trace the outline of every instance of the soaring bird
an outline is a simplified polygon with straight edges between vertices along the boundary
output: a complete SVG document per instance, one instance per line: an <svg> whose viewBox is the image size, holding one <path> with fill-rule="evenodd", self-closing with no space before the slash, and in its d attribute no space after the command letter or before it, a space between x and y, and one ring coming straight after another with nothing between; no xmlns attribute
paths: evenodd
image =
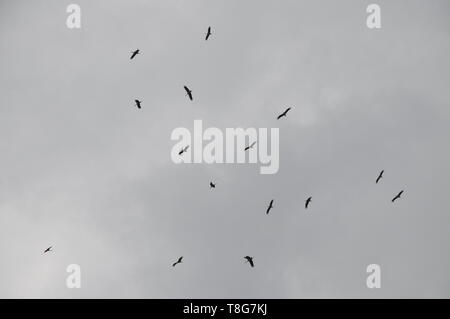
<svg viewBox="0 0 450 319"><path fill-rule="evenodd" d="M282 117L286 117L286 116L288 112L291 108L292 107L288 107L285 111L278 116L277 119L278 120Z"/></svg>
<svg viewBox="0 0 450 319"><path fill-rule="evenodd" d="M131 56L130 59L130 60L134 58L136 55L140 53L139 49L138 49L134 51L133 51Z"/></svg>
<svg viewBox="0 0 450 319"><path fill-rule="evenodd" d="M305 203L305 209L307 209L312 199L312 197L308 197Z"/></svg>
<svg viewBox="0 0 450 319"><path fill-rule="evenodd" d="M217 186L212 182L210 182L210 188L214 188Z"/></svg>
<svg viewBox="0 0 450 319"><path fill-rule="evenodd" d="M177 264L182 263L183 256L179 257L179 258L176 262L172 264L172 267L175 267Z"/></svg>
<svg viewBox="0 0 450 319"><path fill-rule="evenodd" d="M252 148L253 148L256 143L256 142L255 140L252 144L244 148L246 149L243 151L246 151Z"/></svg>
<svg viewBox="0 0 450 319"><path fill-rule="evenodd" d="M273 207L273 200L274 202L273 198L270 202L270 203L266 211L266 214L269 214L269 212Z"/></svg>
<svg viewBox="0 0 450 319"><path fill-rule="evenodd" d="M180 150L178 154L181 155L187 151L189 147L189 145L186 146Z"/></svg>
<svg viewBox="0 0 450 319"><path fill-rule="evenodd" d="M184 86L184 88L186 92L186 94L190 97L188 98L192 101L193 100L192 91L186 86Z"/></svg>
<svg viewBox="0 0 450 319"><path fill-rule="evenodd" d="M379 174L376 180L376 185L378 183L383 176L384 170L382 170Z"/></svg>
<svg viewBox="0 0 450 319"><path fill-rule="evenodd" d="M205 39L206 42L212 33L211 32L211 28L209 25Z"/></svg>
<svg viewBox="0 0 450 319"><path fill-rule="evenodd" d="M404 190L400 191L391 201L393 202L401 197L402 193L403 195Z"/></svg>
<svg viewBox="0 0 450 319"><path fill-rule="evenodd" d="M253 257L247 256L243 257L247 260L245 261L251 264L249 265L252 267L254 267Z"/></svg>
<svg viewBox="0 0 450 319"><path fill-rule="evenodd" d="M51 252L52 250L52 246L48 247L47 249L45 249L44 253Z"/></svg>
<svg viewBox="0 0 450 319"><path fill-rule="evenodd" d="M141 109L141 103L142 101L135 99L135 103L138 108Z"/></svg>

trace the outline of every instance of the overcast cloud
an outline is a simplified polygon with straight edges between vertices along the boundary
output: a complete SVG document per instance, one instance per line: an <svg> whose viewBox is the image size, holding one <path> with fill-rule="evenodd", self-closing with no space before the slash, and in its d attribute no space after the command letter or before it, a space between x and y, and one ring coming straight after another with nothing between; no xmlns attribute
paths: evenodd
<svg viewBox="0 0 450 319"><path fill-rule="evenodd" d="M7 298L221 298L450 297L450 208L448 192L450 188L449 111L450 3L446 0L423 1L311 1L152 1L84 0L62 1L0 1L0 297ZM276 175L261 175L256 164L174 164L170 158L172 130L179 127L193 128L193 120L202 118L204 127L230 128L245 127L280 128L280 169ZM82 6L82 29L73 31L66 27L66 8L72 2ZM381 6L382 29L373 31L366 27L366 6L373 2ZM82 268L81 290L66 288L66 267L74 262ZM366 267L370 264L381 265L381 289L366 288ZM277 122L276 118L288 105L293 107L287 117ZM186 99L183 84L193 89L194 101ZM254 256L255 269L244 263L244 255ZM390 199L404 188L402 199L392 204ZM184 263L172 269L170 264L183 255ZM266 205L273 198L275 208L266 216ZM311 207L304 211L304 199L313 196ZM132 105L135 98L143 100L141 111ZM207 26L212 26L212 37L204 42ZM375 180L381 168L386 172L377 186ZM130 52L138 48L142 53L130 61ZM52 254L41 253L50 245L55 246ZM215 190L209 190L209 181L217 182Z"/></svg>

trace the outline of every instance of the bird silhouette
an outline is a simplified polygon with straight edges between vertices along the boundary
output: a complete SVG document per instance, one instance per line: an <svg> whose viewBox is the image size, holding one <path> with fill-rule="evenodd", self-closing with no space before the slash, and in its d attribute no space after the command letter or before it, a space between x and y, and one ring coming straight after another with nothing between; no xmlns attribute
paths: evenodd
<svg viewBox="0 0 450 319"><path fill-rule="evenodd" d="M277 119L278 120L283 117L287 117L286 116L288 112L291 108L292 107L288 107L285 111L278 116Z"/></svg>
<svg viewBox="0 0 450 319"><path fill-rule="evenodd" d="M378 184L378 183L383 176L384 170L382 170L379 174L376 180L376 184Z"/></svg>
<svg viewBox="0 0 450 319"><path fill-rule="evenodd" d="M191 101L193 100L192 91L186 86L184 86L184 88L186 92L186 93Z"/></svg>
<svg viewBox="0 0 450 319"><path fill-rule="evenodd" d="M391 201L393 202L401 197L402 193L403 195L404 190L400 191Z"/></svg>
<svg viewBox="0 0 450 319"><path fill-rule="evenodd" d="M186 146L180 150L178 154L181 155L187 151L189 147L189 145Z"/></svg>
<svg viewBox="0 0 450 319"><path fill-rule="evenodd" d="M131 56L130 59L130 60L134 58L136 55L140 53L139 49L138 49L134 51L133 51Z"/></svg>
<svg viewBox="0 0 450 319"><path fill-rule="evenodd" d="M244 150L246 151L253 148L256 143L256 142L255 140L252 144L246 147L245 148Z"/></svg>
<svg viewBox="0 0 450 319"><path fill-rule="evenodd" d="M270 210L273 208L273 204L274 200L272 199L270 202L268 207L266 211L266 214L269 214Z"/></svg>
<svg viewBox="0 0 450 319"><path fill-rule="evenodd" d="M179 257L179 258L176 262L172 264L172 267L175 267L177 264L182 263L183 256Z"/></svg>
<svg viewBox="0 0 450 319"><path fill-rule="evenodd" d="M212 33L211 32L211 28L209 25L205 39L206 42Z"/></svg>
<svg viewBox="0 0 450 319"><path fill-rule="evenodd" d="M245 261L249 263L251 267L254 267L253 257L247 256L246 256L243 258L247 260Z"/></svg>
<svg viewBox="0 0 450 319"><path fill-rule="evenodd" d="M312 197L308 197L305 203L305 209L307 209L312 199Z"/></svg>
<svg viewBox="0 0 450 319"><path fill-rule="evenodd" d="M135 99L135 103L138 108L141 109L141 105L142 101Z"/></svg>
<svg viewBox="0 0 450 319"><path fill-rule="evenodd" d="M51 252L52 250L52 246L48 247L46 250L45 248L44 254L48 252Z"/></svg>
<svg viewBox="0 0 450 319"><path fill-rule="evenodd" d="M217 186L212 182L210 182L210 188L214 188Z"/></svg>

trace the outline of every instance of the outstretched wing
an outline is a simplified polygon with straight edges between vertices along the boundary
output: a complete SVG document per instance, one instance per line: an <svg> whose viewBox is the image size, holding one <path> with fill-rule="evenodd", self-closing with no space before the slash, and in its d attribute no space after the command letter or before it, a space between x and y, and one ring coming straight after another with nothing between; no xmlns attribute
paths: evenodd
<svg viewBox="0 0 450 319"><path fill-rule="evenodd" d="M187 94L188 95L190 100L193 100L192 93L192 91L186 86L184 86L184 88Z"/></svg>
<svg viewBox="0 0 450 319"><path fill-rule="evenodd" d="M382 170L376 180L376 182L377 184L382 177L384 172L384 170Z"/></svg>
<svg viewBox="0 0 450 319"><path fill-rule="evenodd" d="M268 207L266 211L266 213L267 215L273 206L273 200L270 201L272 202L270 202Z"/></svg>

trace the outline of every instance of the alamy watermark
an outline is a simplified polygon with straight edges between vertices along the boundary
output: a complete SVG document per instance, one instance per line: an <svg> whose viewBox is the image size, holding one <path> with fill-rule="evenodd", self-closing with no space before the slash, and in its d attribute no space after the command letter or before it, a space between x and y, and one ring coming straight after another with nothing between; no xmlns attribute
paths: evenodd
<svg viewBox="0 0 450 319"><path fill-rule="evenodd" d="M69 275L66 280L66 284L67 288L71 289L76 288L81 288L81 267L77 264L71 264L67 266L66 270L69 274Z"/></svg>
<svg viewBox="0 0 450 319"><path fill-rule="evenodd" d="M182 127L174 129L171 135L171 140L179 141L173 147L171 153L172 161L177 164L184 163L204 163L211 164L215 163L240 164L247 163L260 164L260 174L274 174L278 172L279 166L279 128L249 128L245 129L241 128L226 128L224 133L220 128L210 127L203 131L203 125L202 120L194 120L193 135L189 129Z"/></svg>
<svg viewBox="0 0 450 319"><path fill-rule="evenodd" d="M367 278L366 280L366 284L369 289L380 288L381 288L381 267L377 264L371 264L367 266L366 271L366 272L370 274Z"/></svg>
<svg viewBox="0 0 450 319"><path fill-rule="evenodd" d="M381 27L381 9L379 5L377 4L371 4L367 6L366 11L369 15L366 20L366 24L369 29L380 29Z"/></svg>
<svg viewBox="0 0 450 319"><path fill-rule="evenodd" d="M70 4L69 6L68 4L66 11L69 15L66 20L66 24L67 28L72 29L80 29L81 27L81 7L77 4Z"/></svg>

